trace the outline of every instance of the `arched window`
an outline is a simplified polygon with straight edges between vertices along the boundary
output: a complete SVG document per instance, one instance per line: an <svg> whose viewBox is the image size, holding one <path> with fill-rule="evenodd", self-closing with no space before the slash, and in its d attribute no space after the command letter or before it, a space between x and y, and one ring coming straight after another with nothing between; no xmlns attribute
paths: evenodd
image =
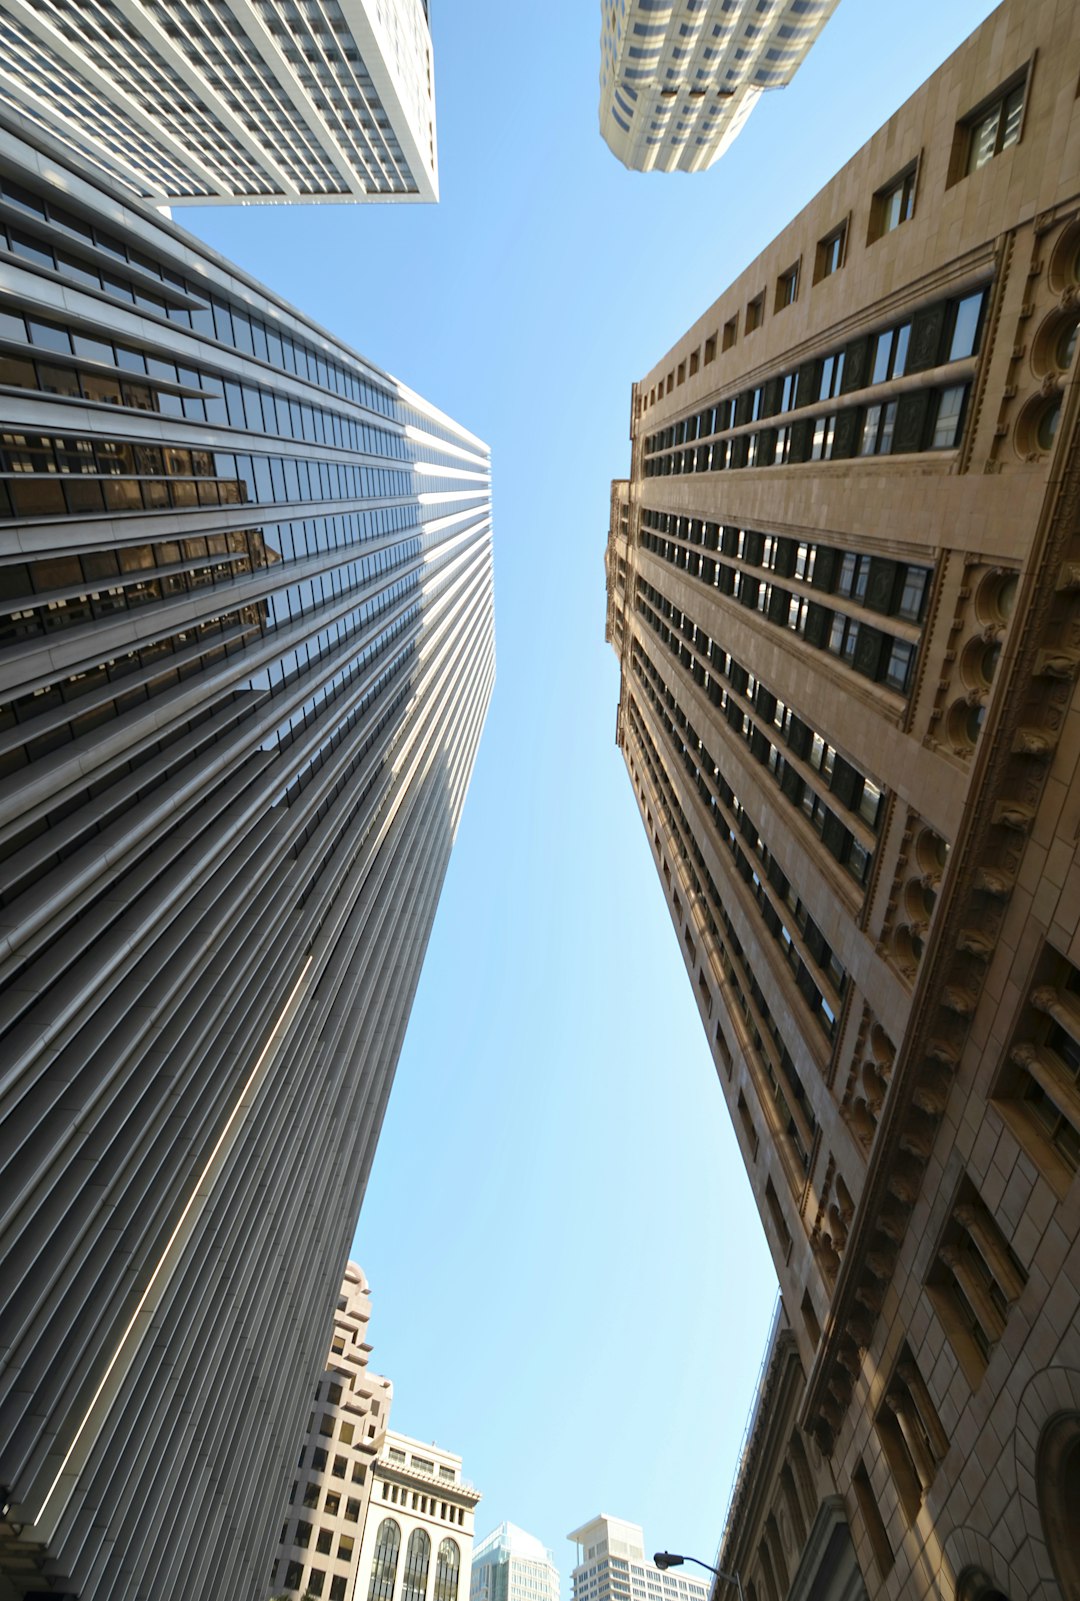
<svg viewBox="0 0 1080 1601"><path fill-rule="evenodd" d="M957 1601L1010 1601L1009 1597L1005 1595L981 1569L970 1568L961 1576L957 1591Z"/></svg>
<svg viewBox="0 0 1080 1601"><path fill-rule="evenodd" d="M423 1529L417 1528L411 1533L408 1544L403 1580L402 1601L426 1601L430 1556L430 1539Z"/></svg>
<svg viewBox="0 0 1080 1601"><path fill-rule="evenodd" d="M386 1518L379 1527L372 1567L368 1601L392 1601L395 1585L400 1544L400 1527L394 1519Z"/></svg>
<svg viewBox="0 0 1080 1601"><path fill-rule="evenodd" d="M458 1546L452 1539L446 1538L441 1541L438 1551L433 1601L457 1601L460 1564L460 1555Z"/></svg>
<svg viewBox="0 0 1080 1601"><path fill-rule="evenodd" d="M1054 1417L1044 1431L1039 1443L1036 1469L1037 1493L1044 1534L1054 1572L1065 1601L1080 1601L1080 1536L1076 1521L1077 1498L1080 1494L1080 1412L1063 1412Z"/></svg>

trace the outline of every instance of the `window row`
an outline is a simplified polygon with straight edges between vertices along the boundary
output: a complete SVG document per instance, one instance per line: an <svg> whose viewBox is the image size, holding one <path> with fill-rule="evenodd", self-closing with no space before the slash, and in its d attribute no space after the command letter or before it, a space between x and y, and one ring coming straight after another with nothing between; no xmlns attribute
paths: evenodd
<svg viewBox="0 0 1080 1601"><path fill-rule="evenodd" d="M28 261L59 273L82 287L99 290L215 340L392 418L399 410L391 394L296 338L219 294L208 295L201 281L192 282L143 251L5 177L2 182L2 200L27 219L23 228L8 227L8 247Z"/></svg>
<svg viewBox="0 0 1080 1601"><path fill-rule="evenodd" d="M789 803L800 810L833 856L861 886L866 882L872 861L872 850L840 814L839 805L856 814L872 830L879 825L883 803L882 790L842 757L823 738L695 624L641 578L636 609L676 655L727 720L728 726L746 743L755 759L765 766ZM822 787L800 773L799 762L812 768ZM744 697L761 717L760 722L742 710ZM732 686L732 693L719 682L721 672ZM785 742L782 750L773 733Z"/></svg>
<svg viewBox="0 0 1080 1601"><path fill-rule="evenodd" d="M911 685L917 652L916 643L873 626L843 610L834 609L749 574L643 529L640 544L654 555L755 612L768 624L791 631L816 648L828 653L861 676L884 685L898 694L906 694Z"/></svg>
<svg viewBox="0 0 1080 1601"><path fill-rule="evenodd" d="M844 459L856 456L897 454L956 448L962 436L969 385L957 385L942 389L916 390L885 404L850 409L740 435L648 457L644 465L645 478Z"/></svg>
<svg viewBox="0 0 1080 1601"><path fill-rule="evenodd" d="M0 341L36 347L34 356L0 349L0 384L78 399L300 440L404 461L411 457L403 435L265 388L220 377L205 370L183 366L164 358L53 323L0 310ZM75 357L75 364L69 365L62 359Z"/></svg>
<svg viewBox="0 0 1080 1601"><path fill-rule="evenodd" d="M759 385L727 397L644 437L645 456L712 438L736 428L835 399L852 392L977 355L981 341L988 290L981 289L970 294L936 302L907 319L853 339L839 349L808 359L797 368L778 374ZM717 465L746 465L726 452L717 455ZM739 441L722 441L733 446Z"/></svg>
<svg viewBox="0 0 1080 1601"><path fill-rule="evenodd" d="M408 473L298 457L239 454L137 444L116 440L4 433L0 439L0 517L48 516L116 511L262 503L306 504L335 499L407 499L412 487Z"/></svg>
<svg viewBox="0 0 1080 1601"><path fill-rule="evenodd" d="M400 1527L393 1518L385 1518L378 1528L367 1601L394 1601L401 1537ZM427 1583L431 1542L423 1529L413 1529L407 1550L402 1601L427 1601ZM430 1601L457 1601L460 1572L460 1549L454 1540L447 1538L441 1541L437 1552L435 1578Z"/></svg>
<svg viewBox="0 0 1080 1601"><path fill-rule="evenodd" d="M696 546L753 567L759 567L778 576L794 578L816 591L848 598L867 610L917 623L923 620L933 568L854 552L818 542L809 542L645 508L641 514L641 527L692 547Z"/></svg>
<svg viewBox="0 0 1080 1601"><path fill-rule="evenodd" d="M772 1104L792 1188L798 1188L808 1171L817 1126L793 1059L698 846L636 703L631 698L628 710L630 724L666 824L677 843L685 871L716 952L730 997L744 1023L749 1046L748 1059L759 1083L759 1098ZM653 841L659 851L659 836Z"/></svg>
<svg viewBox="0 0 1080 1601"><path fill-rule="evenodd" d="M780 949L802 999L830 1044L836 1035L837 1008L847 989L848 975L791 885L779 870L754 821L712 757L692 724L685 718L651 659L636 643L631 666L708 809L714 828L732 856L737 874L751 891L768 934ZM793 936L779 908L790 911L798 937ZM777 894L770 870L775 870L784 889ZM751 858L757 861L765 875L764 881Z"/></svg>

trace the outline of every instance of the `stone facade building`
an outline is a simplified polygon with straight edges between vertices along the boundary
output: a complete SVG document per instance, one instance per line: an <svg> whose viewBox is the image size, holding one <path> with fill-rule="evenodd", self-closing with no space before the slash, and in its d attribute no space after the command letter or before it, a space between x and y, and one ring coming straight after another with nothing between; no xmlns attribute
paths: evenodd
<svg viewBox="0 0 1080 1601"><path fill-rule="evenodd" d="M67 164L64 149L0 113L0 1064L0 1596L259 1598L294 1455L324 1362L324 1345L490 697L494 660L489 450L475 436L126 192Z"/></svg>
<svg viewBox="0 0 1080 1601"><path fill-rule="evenodd" d="M354 1601L467 1601L470 1591L475 1509L481 1494L462 1478L462 1457L404 1435L388 1432L375 1465L369 1510L357 1571Z"/></svg>
<svg viewBox="0 0 1080 1601"><path fill-rule="evenodd" d="M386 1437L393 1391L390 1380L369 1372L367 1335L371 1309L369 1287L359 1266L348 1263L334 1315L334 1327L326 1369L318 1385L291 1490L279 1551L272 1565L270 1581L274 1595L309 1592L330 1601L351 1601L371 1494L374 1466Z"/></svg>
<svg viewBox="0 0 1080 1601"><path fill-rule="evenodd" d="M1080 975L1080 701L1080 396L1074 359L1080 315L1080 49L1075 7L1052 0L1007 0L850 161L633 390L631 475L612 485L607 630L622 667L617 733L777 1268L785 1311L719 1563L739 1570L748 1601L858 1595L950 1601L1074 1601L1080 1593Z"/></svg>

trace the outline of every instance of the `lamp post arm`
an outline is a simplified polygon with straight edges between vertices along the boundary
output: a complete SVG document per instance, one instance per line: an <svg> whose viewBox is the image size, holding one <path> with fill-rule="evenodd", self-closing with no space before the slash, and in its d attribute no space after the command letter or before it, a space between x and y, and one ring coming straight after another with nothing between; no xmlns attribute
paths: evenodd
<svg viewBox="0 0 1080 1601"><path fill-rule="evenodd" d="M720 1579L729 1584L734 1583L737 1589L740 1601L745 1601L742 1588L740 1576L737 1572L729 1573L693 1557L685 1556L682 1560L695 1563L713 1573Z"/></svg>

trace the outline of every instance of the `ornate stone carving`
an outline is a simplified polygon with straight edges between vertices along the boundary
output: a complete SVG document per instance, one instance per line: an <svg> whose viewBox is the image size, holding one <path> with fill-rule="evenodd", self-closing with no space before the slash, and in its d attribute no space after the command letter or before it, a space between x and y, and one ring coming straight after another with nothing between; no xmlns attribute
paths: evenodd
<svg viewBox="0 0 1080 1601"><path fill-rule="evenodd" d="M1057 742L1049 737L1043 730L1031 727L1017 728L1014 737L1012 747L1014 754L1046 760L1052 755Z"/></svg>
<svg viewBox="0 0 1080 1601"><path fill-rule="evenodd" d="M1013 800L1003 800L996 803L992 816L995 823L1021 833L1026 833L1030 827L1034 816L1033 809Z"/></svg>
<svg viewBox="0 0 1080 1601"><path fill-rule="evenodd" d="M1070 652L1058 650L1043 650L1038 653L1035 664L1035 672L1039 676L1069 681L1074 680L1080 659Z"/></svg>
<svg viewBox="0 0 1080 1601"><path fill-rule="evenodd" d="M943 1003L948 1010L961 1017L969 1017L973 1012L978 999L975 992L963 985L957 984L945 985L942 997Z"/></svg>
<svg viewBox="0 0 1080 1601"><path fill-rule="evenodd" d="M999 870L986 866L978 868L975 874L975 887L979 890L996 898L1004 899L1012 893L1013 881L1009 876Z"/></svg>

